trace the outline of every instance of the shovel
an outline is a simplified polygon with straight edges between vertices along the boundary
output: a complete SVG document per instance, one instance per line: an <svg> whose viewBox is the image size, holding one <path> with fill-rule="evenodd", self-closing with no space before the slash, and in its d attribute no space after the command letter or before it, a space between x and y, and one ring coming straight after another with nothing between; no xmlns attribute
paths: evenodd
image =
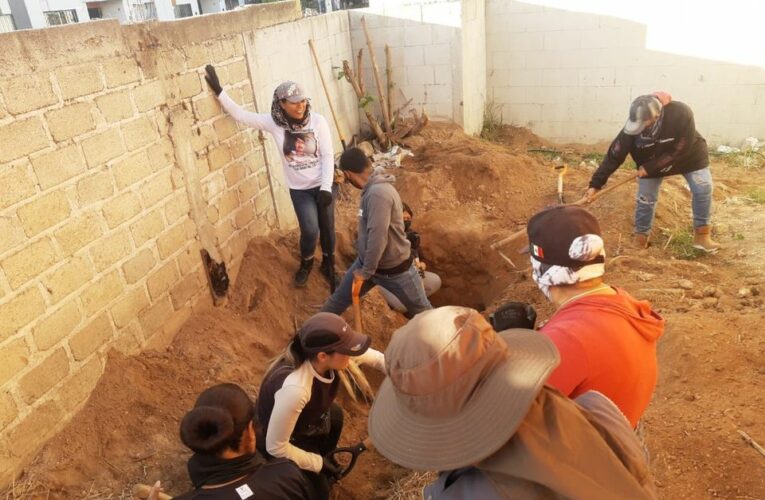
<svg viewBox="0 0 765 500"><path fill-rule="evenodd" d="M338 481L347 476L355 466L358 457L364 452L372 448L372 444L371 440L368 436L364 441L360 442L355 445L348 447L343 447L333 450L330 454L342 468L341 472L335 477Z"/></svg>
<svg viewBox="0 0 765 500"><path fill-rule="evenodd" d="M354 276L354 279L352 287L352 302L354 314L354 327L357 332L361 333L363 329L362 324L360 298L361 289L365 281Z"/></svg>
<svg viewBox="0 0 765 500"><path fill-rule="evenodd" d="M553 168L557 173L557 189L558 203L562 205L565 203L563 191L563 178L566 173L568 168L567 164L560 162L556 162Z"/></svg>

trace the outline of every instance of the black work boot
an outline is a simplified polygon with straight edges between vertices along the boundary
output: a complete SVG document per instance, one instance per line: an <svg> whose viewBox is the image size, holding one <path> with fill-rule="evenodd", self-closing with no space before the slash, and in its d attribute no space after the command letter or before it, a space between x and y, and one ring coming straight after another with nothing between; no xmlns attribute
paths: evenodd
<svg viewBox="0 0 765 500"><path fill-rule="evenodd" d="M300 267L295 274L294 281L294 285L297 287L305 287L310 273L312 269L314 260L313 258L308 259L302 259Z"/></svg>
<svg viewBox="0 0 765 500"><path fill-rule="evenodd" d="M335 281L335 287L339 286L340 282L342 278L332 267L328 259L324 258L320 266L320 271L329 284L333 278Z"/></svg>

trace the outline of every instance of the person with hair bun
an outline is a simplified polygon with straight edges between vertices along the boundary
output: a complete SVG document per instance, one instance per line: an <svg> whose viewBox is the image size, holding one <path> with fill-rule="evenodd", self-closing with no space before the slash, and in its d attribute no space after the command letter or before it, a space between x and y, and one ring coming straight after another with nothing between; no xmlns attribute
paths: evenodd
<svg viewBox="0 0 765 500"><path fill-rule="evenodd" d="M255 411L252 401L242 388L234 384L226 383L207 388L197 399L194 408L183 417L180 427L180 440L194 452L188 462L188 472L195 489L176 498L186 500L243 500L248 498L257 499L320 499L310 479L290 460L275 460L267 462L256 451Z"/></svg>
<svg viewBox="0 0 765 500"><path fill-rule="evenodd" d="M287 458L310 475L321 495L328 495L330 486L340 472L339 467L330 454L337 446L343 427L343 410L334 402L339 384L339 371L347 368L352 356L360 364L369 364L385 373L384 354L369 347L371 340L369 336L353 331L341 317L333 313L320 312L308 319L301 327L283 353L273 361L263 377L256 406L258 427L258 449L266 457Z"/></svg>

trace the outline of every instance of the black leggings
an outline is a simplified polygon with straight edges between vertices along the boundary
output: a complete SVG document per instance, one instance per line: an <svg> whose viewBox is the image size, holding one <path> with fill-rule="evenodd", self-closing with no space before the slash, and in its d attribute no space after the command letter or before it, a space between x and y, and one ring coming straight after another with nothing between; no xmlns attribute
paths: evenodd
<svg viewBox="0 0 765 500"><path fill-rule="evenodd" d="M338 404L333 402L330 407L329 411L330 425L330 430L328 434L320 436L302 437L304 436L295 436L291 442L295 446L307 451L319 454L323 456L336 449L342 431L344 418L342 410ZM331 485L327 478L324 474L318 473L306 472L307 477L311 480L315 487L320 499L325 500L329 498Z"/></svg>

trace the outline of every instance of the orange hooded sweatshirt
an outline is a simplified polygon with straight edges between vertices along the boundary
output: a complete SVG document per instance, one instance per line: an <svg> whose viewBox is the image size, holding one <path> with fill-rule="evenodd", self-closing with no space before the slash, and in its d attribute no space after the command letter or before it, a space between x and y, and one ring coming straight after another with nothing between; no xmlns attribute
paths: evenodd
<svg viewBox="0 0 765 500"><path fill-rule="evenodd" d="M552 340L560 352L561 363L546 382L572 399L590 390L601 392L615 403L635 428L652 397L657 379L656 343L663 333L665 322L661 316L652 310L648 301L637 301L622 289L614 287L617 295L597 295L585 296L562 306L540 330Z"/></svg>

